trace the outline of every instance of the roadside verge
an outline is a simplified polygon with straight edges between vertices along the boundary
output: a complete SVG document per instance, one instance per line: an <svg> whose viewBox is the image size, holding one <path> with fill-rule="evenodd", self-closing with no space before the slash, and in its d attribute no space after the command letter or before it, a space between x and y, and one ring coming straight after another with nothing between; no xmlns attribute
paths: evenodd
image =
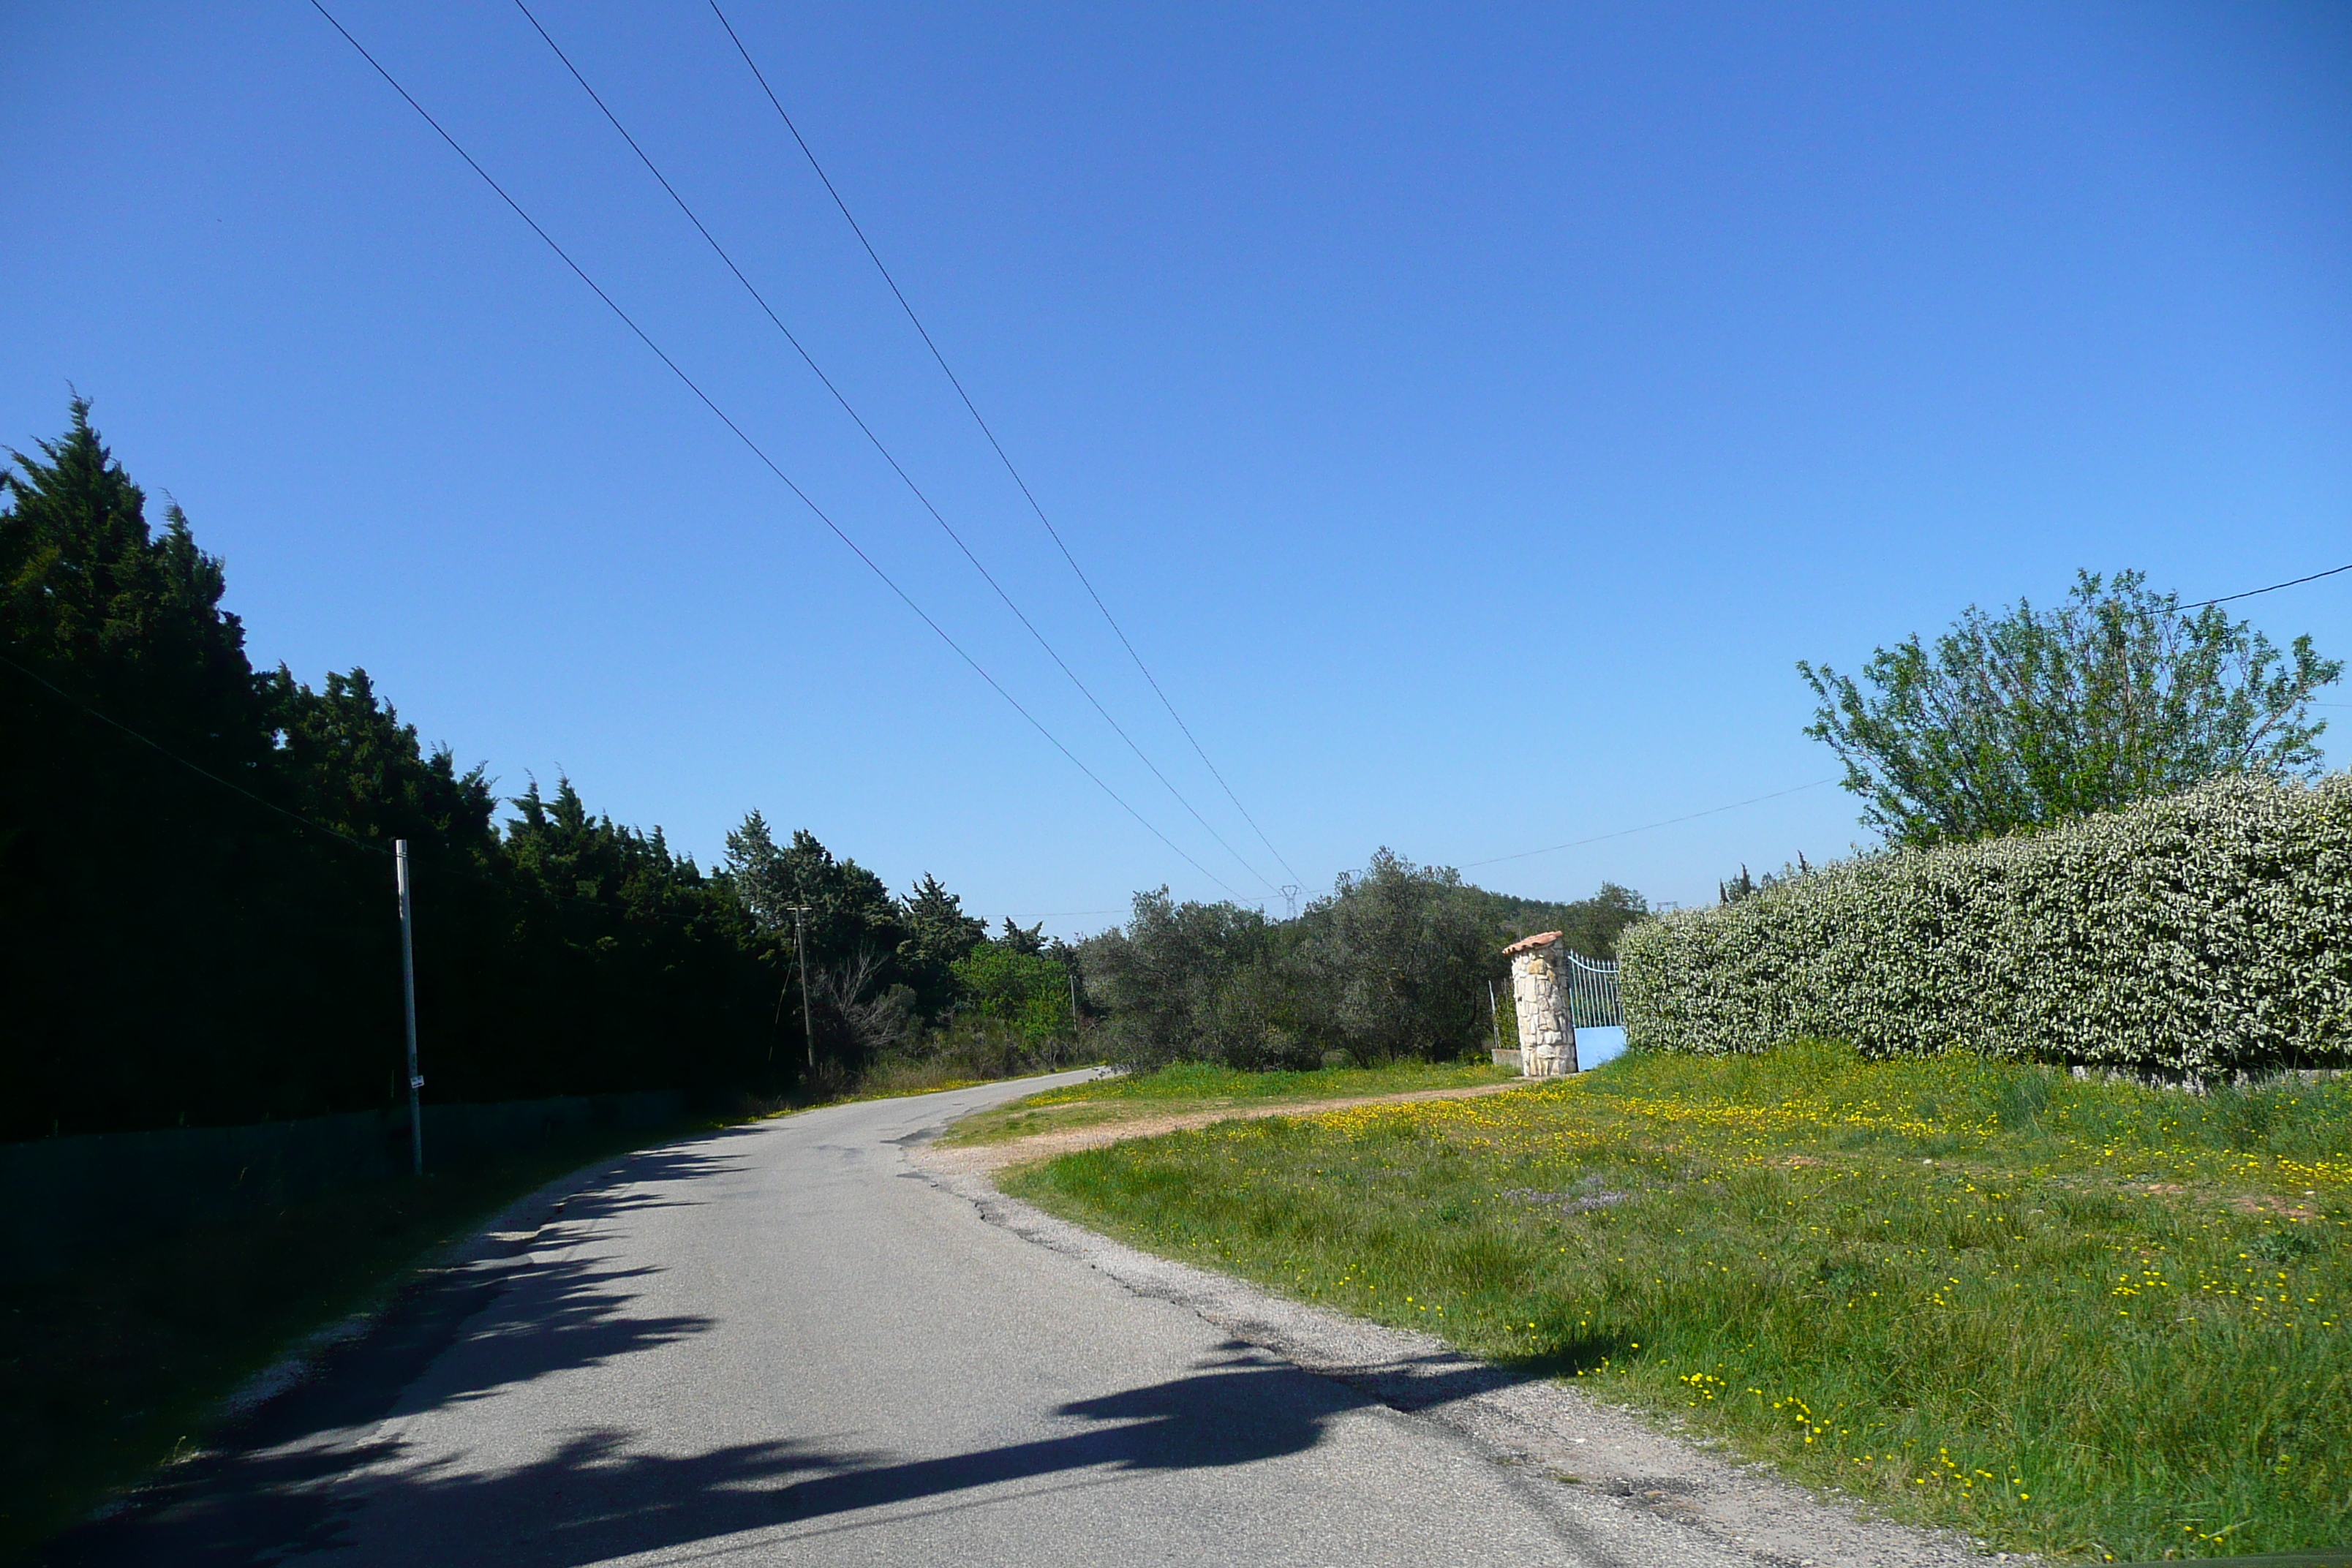
<svg viewBox="0 0 2352 1568"><path fill-rule="evenodd" d="M1936 1568L2032 1558L1979 1553L1959 1537L1865 1517L1779 1478L1766 1466L1742 1466L1676 1438L1627 1410L1600 1405L1559 1384L1464 1356L1433 1336L1387 1327L1271 1294L1242 1280L1150 1254L1049 1215L995 1188L991 1173L1013 1163L1069 1151L1037 1146L1076 1138L1082 1148L1147 1134L1133 1124L1052 1134L1023 1143L942 1148L928 1144L908 1151L911 1166L940 1188L971 1203L981 1217L1029 1241L1083 1262L1139 1295L1180 1305L1231 1334L1460 1435L1500 1462L1534 1468L1561 1486L1564 1505L1603 1537L1634 1535L1698 1546L1695 1534L1723 1555L1775 1568ZM1318 1114L1337 1106L1263 1107L1244 1115ZM1190 1124L1233 1118L1225 1111Z"/></svg>

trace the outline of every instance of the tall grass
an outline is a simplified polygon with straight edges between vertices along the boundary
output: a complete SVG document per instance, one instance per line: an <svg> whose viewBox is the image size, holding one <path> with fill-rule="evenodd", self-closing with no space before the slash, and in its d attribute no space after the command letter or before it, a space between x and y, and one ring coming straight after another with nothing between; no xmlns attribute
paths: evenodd
<svg viewBox="0 0 2352 1568"><path fill-rule="evenodd" d="M2352 1506L2352 1083L2229 1090L2204 1096L2076 1080L2045 1069L1965 1057L1869 1063L1835 1046L1799 1045L1756 1056L1714 1059L1636 1054L1585 1077L1507 1095L1236 1124L1070 1155L1013 1178L1016 1192L1077 1219L1345 1310L1436 1331L1463 1347L1647 1407L1899 1517L1957 1527L1996 1545L2110 1560L2225 1554L2340 1544Z"/></svg>

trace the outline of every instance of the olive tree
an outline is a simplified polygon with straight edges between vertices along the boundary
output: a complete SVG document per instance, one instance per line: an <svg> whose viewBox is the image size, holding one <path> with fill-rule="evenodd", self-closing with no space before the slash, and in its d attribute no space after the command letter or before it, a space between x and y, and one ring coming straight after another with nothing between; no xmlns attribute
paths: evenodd
<svg viewBox="0 0 2352 1568"><path fill-rule="evenodd" d="M1447 1059L1466 1054L1482 1042L1489 1026L1485 983L1503 968L1498 943L1480 917L1457 870L1416 865L1382 847L1360 874L1341 877L1332 896L1318 901L1302 917L1304 962L1316 979L1332 1026L1348 1051L1359 1060L1378 1061L1412 1057Z"/></svg>

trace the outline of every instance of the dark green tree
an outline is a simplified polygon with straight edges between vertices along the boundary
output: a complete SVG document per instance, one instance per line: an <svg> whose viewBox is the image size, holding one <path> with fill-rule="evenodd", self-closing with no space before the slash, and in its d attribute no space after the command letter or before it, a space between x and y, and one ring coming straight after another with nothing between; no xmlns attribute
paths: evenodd
<svg viewBox="0 0 2352 1568"><path fill-rule="evenodd" d="M706 878L662 840L591 815L567 781L550 800L531 790L501 836L484 770L460 771L446 749L428 753L360 669L308 689L284 669L256 678L236 617L221 610L225 576L175 508L152 530L139 490L74 402L66 432L0 475L0 1138L248 1121L400 1105L403 1041L390 842L407 838L416 865L418 995L429 1099L508 1099L626 1089L786 1088L800 1057L775 1052L776 954L727 878Z"/></svg>
<svg viewBox="0 0 2352 1568"><path fill-rule="evenodd" d="M875 1053L902 1040L914 1025L921 999L898 962L908 935L902 910L879 877L853 860L836 858L810 831L796 829L789 846L777 846L761 815L754 810L729 837L723 871L773 947L797 965L795 943L805 934L810 998L820 1060L835 1072L853 1071ZM795 926L795 906L804 911Z"/></svg>
<svg viewBox="0 0 2352 1568"><path fill-rule="evenodd" d="M2320 658L2305 635L2283 654L2261 633L2214 605L2186 611L2174 595L2149 592L2141 573L2121 572L2110 581L2084 571L2061 608L2041 612L2023 601L1997 616L1972 606L1930 649L1916 636L1874 653L1858 681L1826 666L1797 665L1820 703L1808 734L1829 744L1845 763L1845 787L1864 800L1864 820L1895 844L1919 846L2032 829L2235 773L2311 775L2321 766L2317 742L2326 724L2308 718L2313 695L2341 678L2342 661Z"/></svg>
<svg viewBox="0 0 2352 1568"><path fill-rule="evenodd" d="M282 665L264 683L278 743L275 769L297 811L363 840L385 842L397 838L435 842L484 854L496 843L494 793L484 765L459 773L446 747L425 755L414 726L401 724L395 709L379 702L366 670L329 674L320 692L298 682Z"/></svg>
<svg viewBox="0 0 2352 1568"><path fill-rule="evenodd" d="M1265 1042L1234 1027L1233 989L1252 984L1252 971L1270 959L1270 926L1261 912L1230 903L1176 902L1164 889L1135 894L1128 925L1089 939L1078 948L1087 999L1108 1011L1114 1050L1128 1062L1150 1066L1184 1058L1220 1058L1245 1067L1261 1066Z"/></svg>
<svg viewBox="0 0 2352 1568"><path fill-rule="evenodd" d="M577 1092L656 1086L711 1088L789 1080L800 1054L781 1048L775 1002L790 967L766 942L730 883L704 877L691 858L673 856L659 827L644 833L591 813L567 778L547 797L534 782L515 805L503 846L512 924L504 946L509 983L536 1013L520 1054L531 1081Z"/></svg>
<svg viewBox="0 0 2352 1568"><path fill-rule="evenodd" d="M89 422L89 400L75 397L64 437L40 442L38 458L11 449L12 468L0 471L7 510L0 514L0 634L10 658L123 724L181 754L252 784L268 750L262 697L247 658L239 618L220 609L226 582L221 562L199 550L182 510L170 506L160 536L146 521L143 493L116 461Z"/></svg>
<svg viewBox="0 0 2352 1568"><path fill-rule="evenodd" d="M1502 963L1495 942L1475 913L1458 872L1444 868L1419 867L1382 847L1360 874L1341 877L1334 893L1305 912L1304 961L1320 981L1333 1023L1352 1055L1369 1062L1411 1057L1449 1058L1464 1055L1482 1037L1486 1026L1484 983Z"/></svg>
<svg viewBox="0 0 2352 1568"><path fill-rule="evenodd" d="M777 847L761 815L755 809L729 837L725 867L745 904L765 928L782 934L794 930L794 907L802 908L812 952L834 959L866 948L885 955L895 953L905 934L898 908L880 878L852 860L837 859L809 830L794 830L790 846Z"/></svg>
<svg viewBox="0 0 2352 1568"><path fill-rule="evenodd" d="M900 921L907 933L898 947L898 970L904 982L913 989L921 1013L936 1020L950 1011L959 999L960 988L954 968L985 940L986 921L963 912L961 900L927 872L901 902Z"/></svg>
<svg viewBox="0 0 2352 1568"><path fill-rule="evenodd" d="M10 1023L0 1044L0 1123L15 1137L84 1125L94 1112L162 1122L215 1109L205 1058L257 1051L247 1039L252 1015L281 1005L265 990L246 991L248 944L265 931L299 930L299 848L289 845L282 817L190 770L267 795L271 733L236 617L222 611L221 563L200 551L176 507L160 535L147 523L143 494L106 448L77 396L64 437L12 457L0 487L0 649L13 668L0 668L0 984ZM256 1109L287 1108L303 1098L298 1089Z"/></svg>

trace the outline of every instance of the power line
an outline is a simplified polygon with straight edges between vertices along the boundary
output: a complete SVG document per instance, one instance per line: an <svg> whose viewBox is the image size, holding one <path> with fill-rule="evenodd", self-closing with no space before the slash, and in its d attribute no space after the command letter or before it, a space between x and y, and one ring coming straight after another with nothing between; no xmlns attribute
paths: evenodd
<svg viewBox="0 0 2352 1568"><path fill-rule="evenodd" d="M2179 606L2185 610L2197 609L2266 594L2352 571L2352 563L2345 565L2263 587Z"/></svg>
<svg viewBox="0 0 2352 1568"><path fill-rule="evenodd" d="M362 850L380 855L392 855L391 849L366 841L278 804L216 773L183 756L84 701L11 658L0 654L0 662L88 715L149 748L184 768L270 811Z"/></svg>
<svg viewBox="0 0 2352 1568"><path fill-rule="evenodd" d="M1465 869L1524 858L1626 837L1722 813L1839 782L1836 778L1823 778L1787 789L1709 809L1576 841L1465 863Z"/></svg>
<svg viewBox="0 0 2352 1568"><path fill-rule="evenodd" d="M1232 889L1139 813L1089 768L984 668L836 523L646 331L334 16L320 0L310 0L315 9L506 205L623 323L866 568L1059 752L1142 826L1210 880Z"/></svg>
<svg viewBox="0 0 2352 1568"><path fill-rule="evenodd" d="M1079 564L928 331L853 215L716 0L711 0L712 9L755 79L934 359L1067 563L1202 762L1266 848L1295 879L1300 876L1281 854L1215 766Z"/></svg>
<svg viewBox="0 0 2352 1568"><path fill-rule="evenodd" d="M1836 778L1823 778L1782 790L1695 813L1597 836L1581 840L1466 863L1456 869L1468 869L1615 839L1719 814L1839 782ZM1301 889L1284 889L1286 898L1306 897L1310 902L1338 890L1338 882L1309 893ZM1064 912L1069 914L1120 913L1119 910Z"/></svg>
<svg viewBox="0 0 2352 1568"><path fill-rule="evenodd" d="M1123 728L994 577L780 316L525 3L515 0L516 6L577 83L782 335L926 510L1024 628L1111 728L1170 793L1228 854L1270 888L1273 884L1224 840Z"/></svg>

